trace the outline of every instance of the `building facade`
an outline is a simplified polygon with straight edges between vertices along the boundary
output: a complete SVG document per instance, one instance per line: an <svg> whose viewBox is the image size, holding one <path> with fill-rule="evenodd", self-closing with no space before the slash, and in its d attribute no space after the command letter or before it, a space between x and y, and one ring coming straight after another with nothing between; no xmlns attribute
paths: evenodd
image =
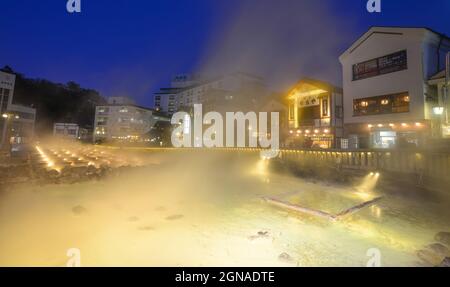
<svg viewBox="0 0 450 287"><path fill-rule="evenodd" d="M445 63L445 53L450 50L449 38L443 35L426 28L373 27L368 31L340 56L343 72L344 106L345 136L349 140L350 148L388 148L410 146L424 146L432 133L432 109L437 104L437 98L433 96L428 83L430 77L440 71Z"/></svg>
<svg viewBox="0 0 450 287"><path fill-rule="evenodd" d="M343 100L342 89L334 86L328 83L312 79L303 79L296 84L288 93L288 107L289 135L287 139L287 146L307 148L318 148L327 149L339 147L340 141L343 135Z"/></svg>
<svg viewBox="0 0 450 287"><path fill-rule="evenodd" d="M148 136L151 129L157 122L164 121L171 121L168 117L162 115L154 110L132 104L119 104L115 103L110 99L107 105L96 107L95 124L94 132L93 136L94 142L112 141L123 142L146 142L151 140Z"/></svg>
<svg viewBox="0 0 450 287"><path fill-rule="evenodd" d="M230 112L237 111L246 111L255 110L258 104L258 100L269 95L262 78L245 73L234 73L211 79L205 80L198 77L182 76L176 76L171 85L171 88L164 88L154 95L155 102L154 105L156 109L169 114L182 110L187 111L191 110L195 104L202 104L204 111Z"/></svg>
<svg viewBox="0 0 450 287"><path fill-rule="evenodd" d="M15 75L0 71L0 148L7 148L11 146L21 145L29 142L33 139L35 126L36 114L36 109L29 107L13 104L13 99L15 84Z"/></svg>
<svg viewBox="0 0 450 287"><path fill-rule="evenodd" d="M81 138L81 130L78 124L72 123L54 123L53 134L56 137L64 139L75 140Z"/></svg>
<svg viewBox="0 0 450 287"><path fill-rule="evenodd" d="M7 136L7 124L8 120L6 112L7 112L8 106L12 104L13 94L15 83L15 75L7 73L0 71L0 147L3 146Z"/></svg>
<svg viewBox="0 0 450 287"><path fill-rule="evenodd" d="M177 93L183 89L177 88L161 88L160 91L154 94L154 106L156 110L165 113L169 115L171 115L177 111Z"/></svg>
<svg viewBox="0 0 450 287"><path fill-rule="evenodd" d="M9 137L11 142L19 144L24 143L34 138L35 125L36 115L36 109L19 105L12 104L8 106L7 114L11 117L9 128Z"/></svg>

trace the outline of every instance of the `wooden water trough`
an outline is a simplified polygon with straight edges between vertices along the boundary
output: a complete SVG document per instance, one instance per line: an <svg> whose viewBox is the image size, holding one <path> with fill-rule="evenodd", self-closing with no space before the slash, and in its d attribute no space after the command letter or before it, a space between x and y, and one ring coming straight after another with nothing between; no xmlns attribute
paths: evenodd
<svg viewBox="0 0 450 287"><path fill-rule="evenodd" d="M335 215L330 213L314 209L303 207L271 198L263 197L264 201L272 205L293 211L322 218L329 220L333 222L340 220L357 212L365 208L373 205L383 199L383 197L379 197L369 201L364 202L355 206L345 210Z"/></svg>

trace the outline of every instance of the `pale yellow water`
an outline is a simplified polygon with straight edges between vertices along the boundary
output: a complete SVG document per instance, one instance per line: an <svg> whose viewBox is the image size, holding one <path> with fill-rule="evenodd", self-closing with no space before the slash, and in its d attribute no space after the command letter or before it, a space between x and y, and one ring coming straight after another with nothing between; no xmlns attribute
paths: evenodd
<svg viewBox="0 0 450 287"><path fill-rule="evenodd" d="M132 155L145 161L145 167L123 173L119 176L98 182L88 182L71 185L21 186L7 187L0 193L0 266L65 266L69 258L66 253L71 247L81 250L81 266L365 266L369 258L366 253L371 247L380 249L382 266L413 266L417 264L416 250L432 242L434 234L449 227L448 201L430 196L420 198L403 195L389 195L377 190L364 192L351 187L330 186L320 182L315 183L288 175L276 175L267 170L267 164L254 155L236 156L219 153L206 156L188 153L156 153L136 152ZM386 198L375 206L366 209L341 222L335 223L290 212L270 206L260 199L265 195L301 205L335 213L382 194ZM292 260L279 260L281 253L288 253ZM86 210L78 214L71 209L79 205ZM267 232L266 236L257 236L259 231Z"/></svg>

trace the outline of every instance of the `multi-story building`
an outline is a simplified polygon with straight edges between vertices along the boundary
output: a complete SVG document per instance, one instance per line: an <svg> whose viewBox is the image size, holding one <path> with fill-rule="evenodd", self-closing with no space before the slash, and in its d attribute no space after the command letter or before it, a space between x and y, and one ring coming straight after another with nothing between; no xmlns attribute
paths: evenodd
<svg viewBox="0 0 450 287"><path fill-rule="evenodd" d="M23 144L30 140L34 137L34 133L36 113L36 109L19 105L13 104L13 98L15 83L15 75L0 71L0 148L4 148L9 144Z"/></svg>
<svg viewBox="0 0 450 287"><path fill-rule="evenodd" d="M288 92L289 110L288 114L289 128L289 135L287 139L287 145L291 146L309 148L321 148L326 149L339 147L340 141L343 135L343 102L342 89L322 81L311 79L302 79Z"/></svg>
<svg viewBox="0 0 450 287"><path fill-rule="evenodd" d="M180 75L175 75L172 79L170 88L161 88L160 91L154 94L154 108L158 111L171 115L178 110L178 93L187 88L192 87L199 84L201 80L198 75L184 74L178 74Z"/></svg>
<svg viewBox="0 0 450 287"><path fill-rule="evenodd" d="M269 93L262 78L250 74L238 72L230 74L213 79L205 81L191 87L184 89L178 93L177 101L178 109L188 109L192 108L194 104L202 104L204 112L213 111L224 113L226 112L247 111L254 111L257 107L261 99L265 99Z"/></svg>
<svg viewBox="0 0 450 287"><path fill-rule="evenodd" d="M186 77L177 76L172 83L172 87L162 89L154 95L156 109L171 114L180 110L191 110L194 104L203 104L203 110L208 111L227 112L253 110L257 107L258 99L264 98L269 94L262 79L256 76L244 73L234 73L212 79L206 80L201 80L197 77Z"/></svg>
<svg viewBox="0 0 450 287"><path fill-rule="evenodd" d="M450 39L444 35L425 28L372 27L339 57L343 70L344 109L345 134L349 140L351 148L385 148L422 145L431 137L433 116L432 109L438 104L438 100L430 88L428 80L443 68L445 53L450 50Z"/></svg>
<svg viewBox="0 0 450 287"><path fill-rule="evenodd" d="M168 117L162 115L154 110L136 105L131 101L122 101L118 102L116 98L110 98L107 105L96 107L95 123L94 134L93 133L94 142L105 141L139 142L144 142L152 140L147 136L152 128L158 121L169 121Z"/></svg>
<svg viewBox="0 0 450 287"><path fill-rule="evenodd" d="M177 108L177 93L183 89L177 88L161 88L160 91L154 94L154 106L157 111L160 111L169 115L170 115L176 112Z"/></svg>
<svg viewBox="0 0 450 287"><path fill-rule="evenodd" d="M6 111L7 113L8 106L12 104L13 94L15 82L15 75L7 73L0 71L0 147L2 147L6 137L7 127L7 116Z"/></svg>

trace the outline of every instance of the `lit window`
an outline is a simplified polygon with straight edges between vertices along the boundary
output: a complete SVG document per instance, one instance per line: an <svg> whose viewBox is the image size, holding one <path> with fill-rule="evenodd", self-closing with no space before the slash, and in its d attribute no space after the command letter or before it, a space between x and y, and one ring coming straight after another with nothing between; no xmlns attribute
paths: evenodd
<svg viewBox="0 0 450 287"><path fill-rule="evenodd" d="M389 104L389 100L387 99L383 99L381 102L382 105L388 105Z"/></svg>

